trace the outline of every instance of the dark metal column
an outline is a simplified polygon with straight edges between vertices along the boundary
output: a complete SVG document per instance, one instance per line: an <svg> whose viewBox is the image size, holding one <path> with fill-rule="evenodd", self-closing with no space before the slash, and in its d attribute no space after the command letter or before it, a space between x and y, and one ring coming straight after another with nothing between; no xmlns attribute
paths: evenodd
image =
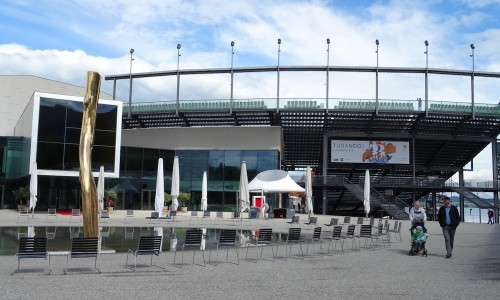
<svg viewBox="0 0 500 300"><path fill-rule="evenodd" d="M459 205L459 209L462 222L464 221L464 200L465 198L461 195L460 195ZM464 187L464 175L463 170L460 170L459 173L459 187Z"/></svg>
<svg viewBox="0 0 500 300"><path fill-rule="evenodd" d="M498 217L499 215L499 208L498 187L499 189L498 180L498 171L499 167L498 150L498 140L495 139L491 144L492 152L492 165L493 171L492 169L493 177L493 186L495 190L493 194L494 198L494 221L495 223L499 223Z"/></svg>
<svg viewBox="0 0 500 300"><path fill-rule="evenodd" d="M328 160L327 162L328 154L328 136L325 134L323 134L323 157L322 172L323 176L322 195L322 214L325 215L327 214L327 185Z"/></svg>

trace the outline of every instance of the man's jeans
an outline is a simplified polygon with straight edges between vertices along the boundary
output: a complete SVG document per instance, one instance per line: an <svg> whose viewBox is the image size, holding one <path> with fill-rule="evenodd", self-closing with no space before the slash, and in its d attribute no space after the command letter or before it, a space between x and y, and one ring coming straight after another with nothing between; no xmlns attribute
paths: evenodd
<svg viewBox="0 0 500 300"><path fill-rule="evenodd" d="M446 226L442 228L442 229L445 241L445 243L447 254L452 254L454 239L454 237L456 229L454 229L450 226Z"/></svg>

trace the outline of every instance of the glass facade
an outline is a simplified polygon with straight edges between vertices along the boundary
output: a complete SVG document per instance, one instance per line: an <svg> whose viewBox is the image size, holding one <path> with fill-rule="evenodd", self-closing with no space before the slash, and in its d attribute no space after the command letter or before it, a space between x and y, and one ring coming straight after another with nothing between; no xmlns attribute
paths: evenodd
<svg viewBox="0 0 500 300"><path fill-rule="evenodd" d="M78 101L71 101L59 99L46 98L40 97L40 105L38 131L37 154L36 160L38 164L38 169L52 170L79 171L79 149L81 128L83 113L83 103ZM97 172L102 164L107 172L114 172L116 129L117 113L118 109L116 105L110 105L99 103L97 110L93 150L92 153L92 170Z"/></svg>
<svg viewBox="0 0 500 300"><path fill-rule="evenodd" d="M250 181L259 173L266 170L279 168L279 151L253 151L187 150L179 151L125 147L121 147L120 178L108 178L105 182L105 189L116 191L115 209L154 210L154 205L158 159L163 158L164 164L165 192L170 194L173 161L176 154L179 158L180 176L180 191L191 194L191 198L187 204L189 210L200 210L202 177L204 170L208 173L208 209L212 211L236 211L237 193L239 189L240 170L242 161L246 160L248 176ZM49 208L66 209L81 208L81 193L79 177L38 176L39 185L37 210L45 210ZM16 180L15 188L29 185L29 175ZM14 208L16 204L11 194L8 201L4 202L3 208ZM268 203L275 208L274 195L268 195Z"/></svg>
<svg viewBox="0 0 500 300"><path fill-rule="evenodd" d="M235 211L237 201L237 192L239 188L240 171L242 160L246 161L249 180L253 179L258 173L266 170L279 168L279 152L265 150L261 151L187 150L176 151L127 147L121 147L120 179L107 179L105 188L116 190L118 198L115 205L115 209L140 209L149 210L154 209L154 204L158 158L164 159L165 192L170 193L173 160L175 155L179 156L180 179L180 191L191 194L191 199L186 204L190 210L200 210L201 188L203 172L207 170L208 180L208 209L212 211Z"/></svg>

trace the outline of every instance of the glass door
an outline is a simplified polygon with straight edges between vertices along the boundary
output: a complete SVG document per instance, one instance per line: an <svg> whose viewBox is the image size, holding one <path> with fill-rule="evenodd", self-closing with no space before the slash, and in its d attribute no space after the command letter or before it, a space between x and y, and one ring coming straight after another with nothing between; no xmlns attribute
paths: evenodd
<svg viewBox="0 0 500 300"><path fill-rule="evenodd" d="M155 195L156 191L154 190L142 190L141 209L142 210L154 210L155 199Z"/></svg>
<svg viewBox="0 0 500 300"><path fill-rule="evenodd" d="M0 185L0 209L3 208L4 208L4 186L2 185Z"/></svg>

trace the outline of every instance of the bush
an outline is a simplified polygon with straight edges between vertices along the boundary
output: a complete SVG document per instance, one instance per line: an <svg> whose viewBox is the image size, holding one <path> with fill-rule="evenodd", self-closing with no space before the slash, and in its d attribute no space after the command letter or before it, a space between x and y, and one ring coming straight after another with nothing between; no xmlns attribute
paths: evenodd
<svg viewBox="0 0 500 300"><path fill-rule="evenodd" d="M25 200L26 202L26 204L30 196L30 193L28 187L21 187L16 190L13 190L12 192L20 205L23 205Z"/></svg>

